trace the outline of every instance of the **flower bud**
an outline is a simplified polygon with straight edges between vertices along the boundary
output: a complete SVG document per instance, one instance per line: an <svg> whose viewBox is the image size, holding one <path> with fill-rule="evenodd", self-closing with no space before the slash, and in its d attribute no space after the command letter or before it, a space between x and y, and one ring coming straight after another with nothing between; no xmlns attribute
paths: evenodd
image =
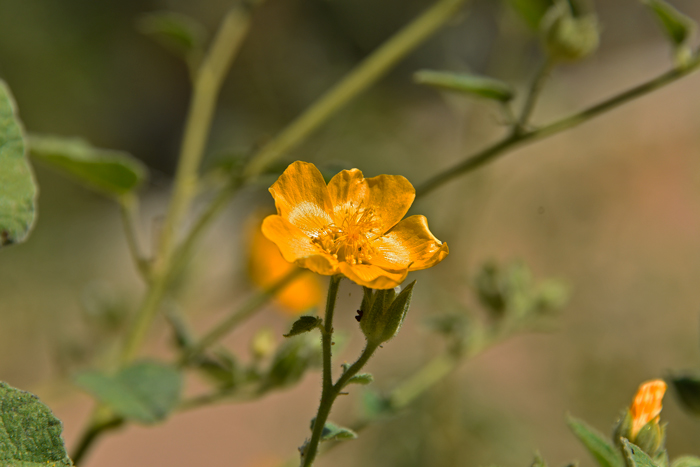
<svg viewBox="0 0 700 467"><path fill-rule="evenodd" d="M662 400L666 390L666 383L662 380L658 379L643 383L639 388L632 404L619 421L614 433L615 440L619 442L620 438L624 437L641 448L645 452L653 457L664 449L665 439L665 426L659 424L659 415L662 409Z"/></svg>
<svg viewBox="0 0 700 467"><path fill-rule="evenodd" d="M362 305L363 307L360 322L361 329L370 344L378 345L391 339L397 334L409 308L415 280L397 295L395 289L378 290L373 292L365 287L365 294Z"/></svg>
<svg viewBox="0 0 700 467"><path fill-rule="evenodd" d="M551 59L558 61L577 61L593 53L598 48L600 32L598 21L594 14L579 15L574 13L570 4L565 0L557 0L542 19L541 27L544 45Z"/></svg>

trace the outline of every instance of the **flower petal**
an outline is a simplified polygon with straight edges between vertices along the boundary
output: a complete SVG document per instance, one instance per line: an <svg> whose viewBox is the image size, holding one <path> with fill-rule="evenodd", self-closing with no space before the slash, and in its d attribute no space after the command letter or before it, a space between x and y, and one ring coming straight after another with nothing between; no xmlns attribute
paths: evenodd
<svg viewBox="0 0 700 467"><path fill-rule="evenodd" d="M334 214L350 209L354 210L361 205L367 206L368 198L370 191L367 182L359 168L350 170L344 170L335 175L328 183L328 189Z"/></svg>
<svg viewBox="0 0 700 467"><path fill-rule="evenodd" d="M370 208L374 209L375 214L381 224L381 233L384 233L396 225L405 215L415 199L415 190L411 183L404 177L399 175L381 175L366 179L369 189L369 195L367 203Z"/></svg>
<svg viewBox="0 0 700 467"><path fill-rule="evenodd" d="M272 215L265 218L262 227L263 234L270 240L276 244L285 260L290 262L294 262L298 265L309 269L320 274L329 275L334 274L337 270L337 260L319 248L304 232L287 220L278 215Z"/></svg>
<svg viewBox="0 0 700 467"><path fill-rule="evenodd" d="M408 270L406 269L399 271L388 271L379 267L369 264L360 264L352 265L342 261L339 265L339 269L341 273L354 282L363 286L375 289L388 289L393 288L401 284L406 277Z"/></svg>
<svg viewBox="0 0 700 467"><path fill-rule="evenodd" d="M410 271L425 269L433 266L444 259L449 252L447 244L440 241L429 230L426 217L419 215L406 218L398 223L395 227L385 234L372 242L373 254L370 263L384 269L397 270L406 268Z"/></svg>
<svg viewBox="0 0 700 467"><path fill-rule="evenodd" d="M272 186L269 190L275 200L275 204L279 215L300 229L308 236L316 236L327 225L333 221L331 200L322 175L314 165L303 161L296 161L290 165Z"/></svg>

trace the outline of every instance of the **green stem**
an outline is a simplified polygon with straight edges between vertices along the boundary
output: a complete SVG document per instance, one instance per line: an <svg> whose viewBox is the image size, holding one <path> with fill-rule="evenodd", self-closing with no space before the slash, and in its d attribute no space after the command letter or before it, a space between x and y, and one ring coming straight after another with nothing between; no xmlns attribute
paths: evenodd
<svg viewBox="0 0 700 467"><path fill-rule="evenodd" d="M517 147L555 134L576 126L612 109L653 91L679 79L697 70L700 66L700 58L696 57L684 67L675 69L617 95L598 104L542 127L520 133L513 133L496 143L449 168L440 172L416 187L416 197L422 197L447 182L457 177L474 170Z"/></svg>
<svg viewBox="0 0 700 467"><path fill-rule="evenodd" d="M552 59L548 58L542 65L538 71L529 90L520 116L513 131L519 133L527 130L529 120L534 110L537 101L542 91L552 69L555 63Z"/></svg>
<svg viewBox="0 0 700 467"><path fill-rule="evenodd" d="M143 279L149 281L150 269L149 263L145 258L139 245L138 237L135 220L137 213L138 199L132 194L119 198L119 204L121 217L128 248L134 263Z"/></svg>
<svg viewBox="0 0 700 467"><path fill-rule="evenodd" d="M302 269L295 268L272 285L264 290L258 292L249 299L237 310L213 328L190 349L184 354L181 364L183 364L192 357L201 353L234 329L242 322L248 318L257 311L272 297L282 290L306 271Z"/></svg>
<svg viewBox="0 0 700 467"><path fill-rule="evenodd" d="M412 375L393 390L390 395L390 402L392 410L399 410L405 408L414 400L447 376L457 367L461 360L449 353L445 353L435 357L419 370Z"/></svg>
<svg viewBox="0 0 700 467"><path fill-rule="evenodd" d="M278 136L265 146L253 157L244 174L246 179L253 178L263 172L265 168L302 142L310 134L354 97L374 83L395 65L400 60L422 43L449 20L467 0L441 0L404 27L369 56L322 96L308 109L287 126Z"/></svg>

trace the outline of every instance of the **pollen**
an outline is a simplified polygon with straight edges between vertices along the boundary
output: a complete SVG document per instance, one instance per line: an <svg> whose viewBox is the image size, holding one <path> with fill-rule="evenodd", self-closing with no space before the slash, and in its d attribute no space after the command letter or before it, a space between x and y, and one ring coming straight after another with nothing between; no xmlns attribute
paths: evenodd
<svg viewBox="0 0 700 467"><path fill-rule="evenodd" d="M321 232L313 241L324 251L336 259L354 265L366 263L371 259L373 250L372 241L381 235L381 223L373 208L364 207L362 203L356 204L351 202L335 212L335 220L324 227Z"/></svg>

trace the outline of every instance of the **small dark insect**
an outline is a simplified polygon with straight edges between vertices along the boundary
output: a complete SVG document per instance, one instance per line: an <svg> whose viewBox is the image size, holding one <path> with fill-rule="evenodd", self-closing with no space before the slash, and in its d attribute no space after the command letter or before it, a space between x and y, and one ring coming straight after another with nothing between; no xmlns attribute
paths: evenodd
<svg viewBox="0 0 700 467"><path fill-rule="evenodd" d="M354 318L359 322L360 322L362 318L363 315L363 311L361 310L357 310L357 316Z"/></svg>

